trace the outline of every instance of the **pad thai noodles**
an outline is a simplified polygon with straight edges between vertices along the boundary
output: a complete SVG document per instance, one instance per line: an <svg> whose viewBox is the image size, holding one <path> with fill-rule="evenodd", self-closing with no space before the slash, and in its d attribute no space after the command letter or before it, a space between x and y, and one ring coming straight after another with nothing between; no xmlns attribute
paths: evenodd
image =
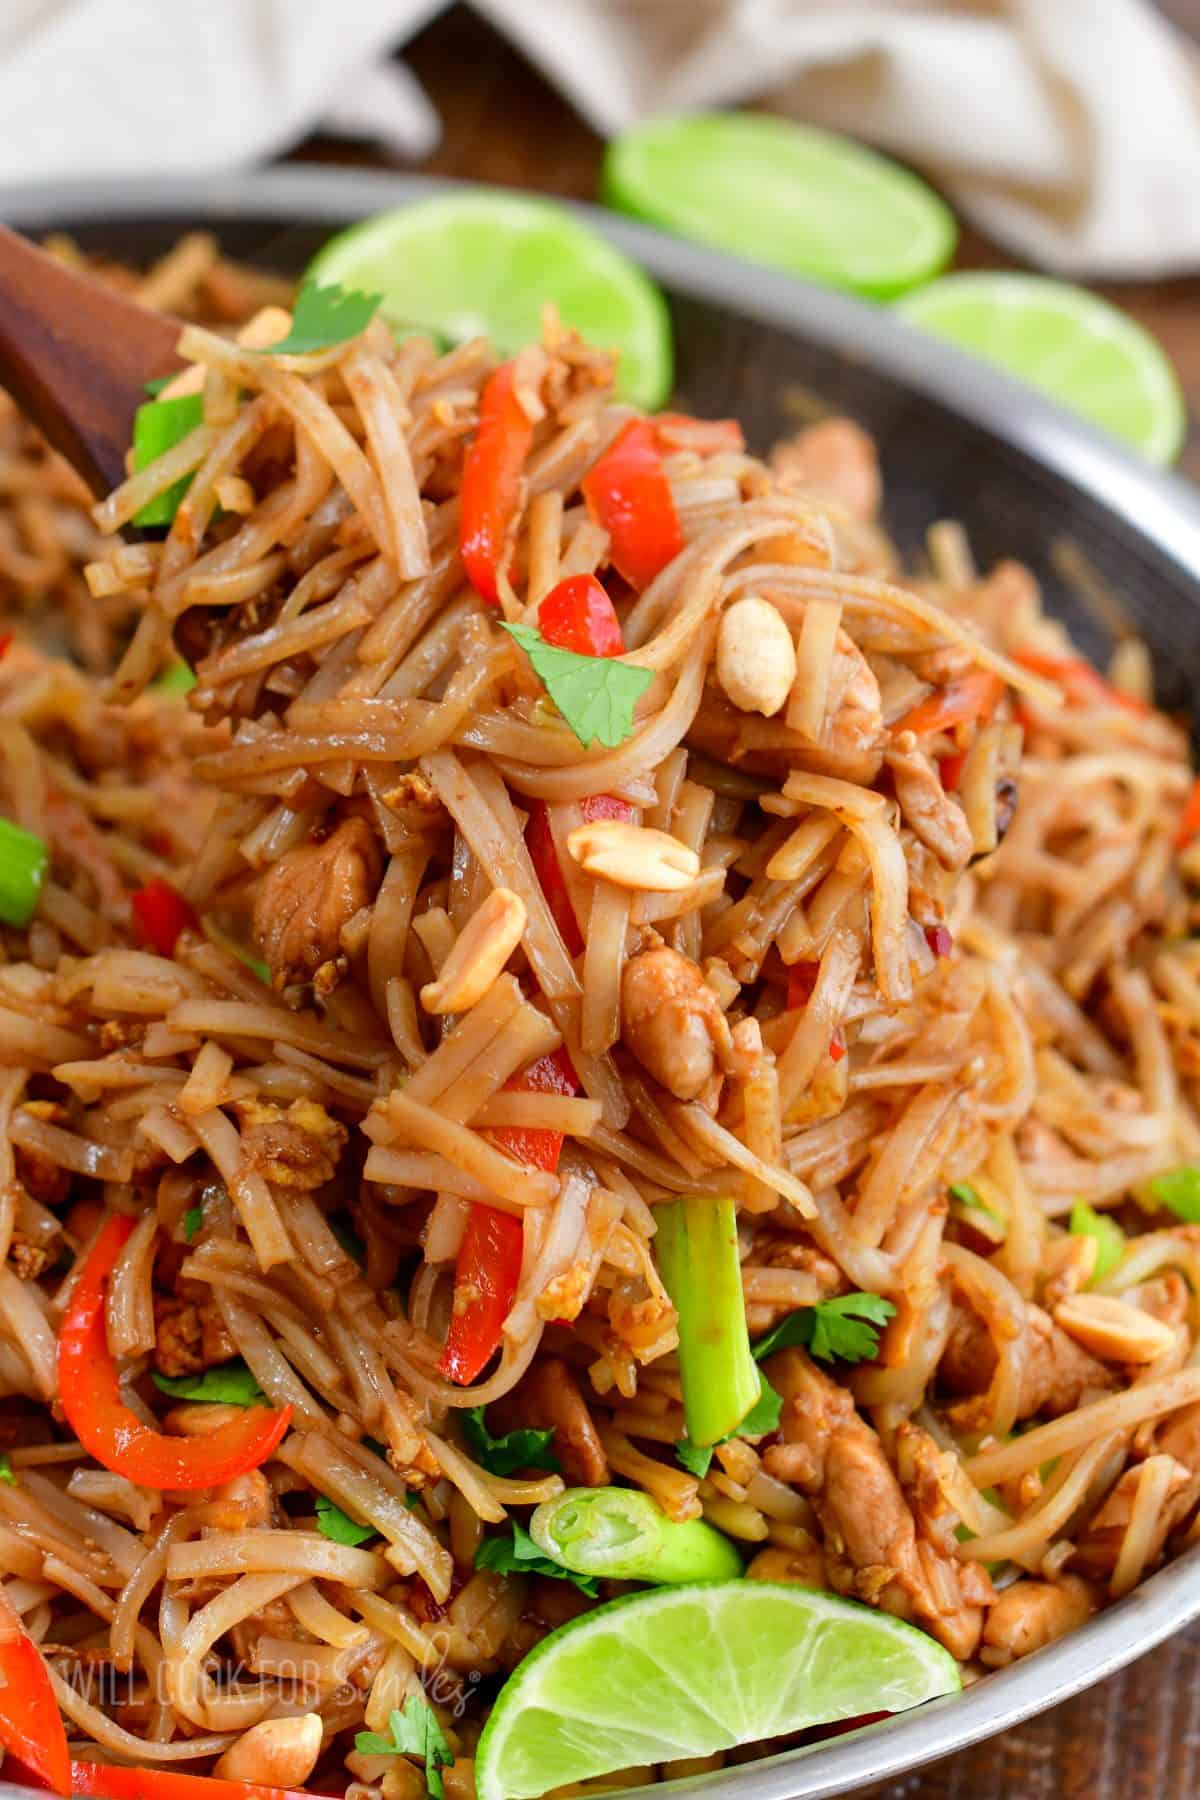
<svg viewBox="0 0 1200 1800"><path fill-rule="evenodd" d="M1194 935L1200 816L1185 730L1154 707L1147 653L1128 639L1104 675L1079 656L1018 560L979 571L958 523L934 524L920 565L906 568L884 532L874 446L849 420L821 420L760 461L734 421L640 415L611 398L612 359L546 316L543 340L502 363L483 340L444 351L369 314L305 337L282 299L193 239L147 279L151 296L190 321L130 478L96 507L15 414L0 445L0 565L12 638L0 663L0 1158L0 1742L52 1782L63 1722L77 1790L124 1794L112 1764L394 1800L471 1800L476 1741L503 1680L552 1629L641 1583L711 1577L807 1584L911 1622L978 1678L1069 1631L1194 1539L1200 1490L1200 944ZM616 1522L652 1517L661 1550L572 1567L561 1498L584 1492ZM386 1739L416 1699L443 1748Z"/></svg>

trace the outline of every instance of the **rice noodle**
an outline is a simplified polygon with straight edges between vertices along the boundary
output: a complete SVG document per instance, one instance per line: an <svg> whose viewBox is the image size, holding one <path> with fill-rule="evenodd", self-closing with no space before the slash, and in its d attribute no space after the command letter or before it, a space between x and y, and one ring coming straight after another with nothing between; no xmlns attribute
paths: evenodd
<svg viewBox="0 0 1200 1800"><path fill-rule="evenodd" d="M207 233L181 244L144 281L185 323L173 393L198 396L202 424L88 515L82 487L8 406L0 404L1 811L46 845L46 876L29 926L6 926L0 977L0 1432L13 1480L0 1480L0 1636L25 1629L51 1662L68 1726L120 1762L212 1762L237 1733L316 1710L324 1728L318 1786L347 1759L363 1792L407 1788L410 1772L352 1748L427 1687L464 1766L489 1708L490 1674L514 1669L543 1633L541 1590L488 1564L526 1513L570 1484L636 1488L677 1521L702 1518L747 1546L753 1575L799 1574L910 1618L975 1673L1023 1651L1017 1610L1078 1571L1094 1596L1124 1594L1197 1530L1200 1246L1184 1217L1200 1159L1200 860L1183 730L1153 706L1148 652L1123 626L1110 687L1082 661L1020 564L979 565L962 523L940 520L914 577L878 524L875 452L850 422L824 419L760 462L733 423L664 415L636 433L678 523L678 550L642 580L590 473L638 414L612 397L612 360L548 317L499 381L489 345L396 336L381 316L344 341L290 355L281 284L226 264ZM61 1326L113 1218L130 1230L105 1280L105 1343L124 1404L187 1457L210 1430L238 1422L247 1378L292 1421L269 1458L208 1489L156 1490L84 1453L57 1370ZM657 1246L680 1196L732 1205L743 1331L806 1341L771 1357L779 1426L744 1420L700 1465L682 1445L697 1404L689 1311ZM530 433L486 580L475 446L506 389ZM783 622L797 661L786 697L736 629L751 593ZM561 1470L500 1467L478 1443L550 1431ZM72 1673L104 1661L133 1684L111 1719ZM106 537L158 496L172 517L154 542ZM521 943L487 930L501 888L525 909ZM540 626L549 665L502 625ZM454 958L455 1012L428 991ZM1124 1303L1107 1339L1093 1316L1105 1297ZM196 671L191 693L171 692L179 655ZM578 658L603 620L608 659ZM610 853L578 856L584 826Z"/></svg>

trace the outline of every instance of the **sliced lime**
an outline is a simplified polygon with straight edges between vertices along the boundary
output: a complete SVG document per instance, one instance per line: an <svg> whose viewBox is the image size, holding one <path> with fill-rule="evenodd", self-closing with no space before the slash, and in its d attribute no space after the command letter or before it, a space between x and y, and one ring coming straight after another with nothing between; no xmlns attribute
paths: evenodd
<svg viewBox="0 0 1200 1800"><path fill-rule="evenodd" d="M949 275L904 298L897 309L911 322L1010 371L1138 451L1154 464L1167 465L1179 452L1187 425L1182 392L1167 356L1149 333L1108 303L1077 287L1039 276L985 271Z"/></svg>
<svg viewBox="0 0 1200 1800"><path fill-rule="evenodd" d="M620 350L617 386L620 396L650 409L664 404L672 383L671 329L664 296L634 263L562 208L544 201L503 193L467 190L375 216L339 234L320 250L307 272L319 281L383 293L383 313L396 327L428 329L456 341L487 334L506 355L539 338L542 304L553 301L565 323L578 329L593 345Z"/></svg>
<svg viewBox="0 0 1200 1800"><path fill-rule="evenodd" d="M933 1638L885 1613L820 1592L790 1585L731 1580L646 1590L610 1602L553 1631L525 1658L501 1691L478 1745L475 1773L478 1800L520 1800L622 1768L703 1755L867 1713L898 1712L961 1687L958 1664Z"/></svg>
<svg viewBox="0 0 1200 1800"><path fill-rule="evenodd" d="M810 280L888 299L937 273L953 255L957 233L952 212L927 185L907 170L847 139L767 115L750 113L713 113L652 120L612 142L605 157L601 188L606 203L672 231Z"/></svg>

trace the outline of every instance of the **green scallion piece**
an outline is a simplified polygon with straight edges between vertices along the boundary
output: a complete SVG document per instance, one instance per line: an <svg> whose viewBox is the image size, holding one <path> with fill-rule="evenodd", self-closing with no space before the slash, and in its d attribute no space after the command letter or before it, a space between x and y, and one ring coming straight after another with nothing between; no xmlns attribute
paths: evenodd
<svg viewBox="0 0 1200 1800"><path fill-rule="evenodd" d="M530 1536L544 1555L574 1573L608 1579L642 1581L661 1585L738 1577L742 1571L742 1559L731 1542L703 1520L671 1521L648 1494L636 1489L604 1487L570 1489L537 1507L530 1522Z"/></svg>
<svg viewBox="0 0 1200 1800"><path fill-rule="evenodd" d="M0 920L10 926L22 928L28 925L37 908L49 865L49 851L44 841L9 820L0 818Z"/></svg>
<svg viewBox="0 0 1200 1800"><path fill-rule="evenodd" d="M1089 1286L1102 1280L1115 1269L1122 1260L1125 1252L1125 1235L1120 1226L1106 1214L1097 1211L1083 1201L1078 1201L1072 1209L1069 1221L1070 1234L1090 1236L1095 1239L1097 1247L1095 1263Z"/></svg>
<svg viewBox="0 0 1200 1800"><path fill-rule="evenodd" d="M134 422L133 457L135 470L141 472L172 448L203 422L203 397L194 394L149 401L138 407ZM148 502L134 515L133 524L143 527L170 525L192 478L186 474Z"/></svg>
<svg viewBox="0 0 1200 1800"><path fill-rule="evenodd" d="M177 659L150 684L153 692L186 695L197 685L197 677L189 664L181 659Z"/></svg>
<svg viewBox="0 0 1200 1800"><path fill-rule="evenodd" d="M697 1446L713 1445L732 1433L761 1398L761 1377L751 1352L745 1315L734 1203L729 1197L688 1195L655 1208L656 1235L654 1240L659 1270L678 1315L679 1357L688 1438Z"/></svg>
<svg viewBox="0 0 1200 1800"><path fill-rule="evenodd" d="M1186 1223L1200 1223L1200 1166L1183 1165L1178 1168L1151 1178L1145 1185L1153 1199Z"/></svg>

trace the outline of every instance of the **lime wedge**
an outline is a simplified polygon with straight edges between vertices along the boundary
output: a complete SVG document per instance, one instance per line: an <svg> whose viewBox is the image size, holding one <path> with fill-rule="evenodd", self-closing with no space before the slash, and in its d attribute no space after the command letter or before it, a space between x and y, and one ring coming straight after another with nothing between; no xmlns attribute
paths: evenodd
<svg viewBox="0 0 1200 1800"><path fill-rule="evenodd" d="M393 326L434 331L456 342L486 334L506 356L539 337L543 303L553 301L565 323L579 330L595 346L618 349L618 395L651 410L664 404L672 384L671 330L665 299L645 274L618 250L557 205L506 193L467 190L375 216L337 235L319 251L306 273L320 282L382 293L382 310Z"/></svg>
<svg viewBox="0 0 1200 1800"><path fill-rule="evenodd" d="M801 1586L730 1580L640 1591L599 1607L550 1633L522 1662L501 1691L479 1741L475 1769L478 1800L526 1800L554 1788L638 1765L701 1755L868 1713L901 1711L961 1687L958 1664L933 1638L885 1613Z"/></svg>
<svg viewBox="0 0 1200 1800"><path fill-rule="evenodd" d="M1185 407L1178 381L1164 352L1146 331L1108 303L1079 288L1039 276L987 271L949 275L902 299L897 309L911 322L1007 369L1138 451L1154 464L1166 465L1178 454L1186 429Z"/></svg>
<svg viewBox="0 0 1200 1800"><path fill-rule="evenodd" d="M935 275L952 256L957 236L953 213L925 183L896 164L847 139L764 114L714 113L653 120L632 130L610 144L603 167L602 192L607 204L677 233L810 280L887 299Z"/></svg>

